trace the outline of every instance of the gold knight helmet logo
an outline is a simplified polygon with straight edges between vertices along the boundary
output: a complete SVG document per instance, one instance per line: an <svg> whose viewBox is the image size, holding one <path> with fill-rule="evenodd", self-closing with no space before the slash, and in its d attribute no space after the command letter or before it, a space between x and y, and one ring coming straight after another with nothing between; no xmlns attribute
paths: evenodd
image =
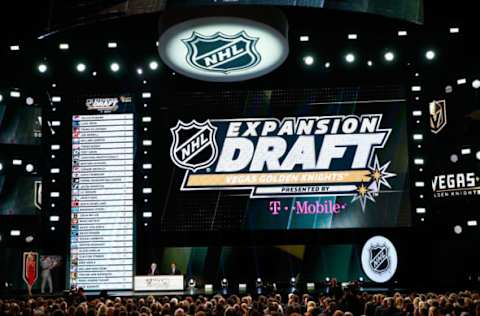
<svg viewBox="0 0 480 316"><path fill-rule="evenodd" d="M430 126L432 132L436 134L440 132L446 125L447 124L446 101L444 100L437 100L439 101L434 101L430 102L429 106Z"/></svg>

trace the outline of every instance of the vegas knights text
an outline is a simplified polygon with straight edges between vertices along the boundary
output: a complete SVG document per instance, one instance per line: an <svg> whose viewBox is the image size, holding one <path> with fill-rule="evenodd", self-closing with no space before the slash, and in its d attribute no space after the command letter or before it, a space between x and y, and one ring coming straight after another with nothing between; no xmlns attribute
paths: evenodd
<svg viewBox="0 0 480 316"><path fill-rule="evenodd" d="M350 164L345 168L352 169L359 169L368 167L374 149L383 147L389 136L391 129L380 129L381 114L356 116L337 116L286 118L281 121L274 119L252 119L221 121L212 121L216 125L221 122L227 124L225 135L221 135L224 141L219 143L219 154L214 172L262 171L265 169L269 171L291 171L295 169L308 170L329 170L333 159L344 159L348 148L354 148L354 153Z"/></svg>

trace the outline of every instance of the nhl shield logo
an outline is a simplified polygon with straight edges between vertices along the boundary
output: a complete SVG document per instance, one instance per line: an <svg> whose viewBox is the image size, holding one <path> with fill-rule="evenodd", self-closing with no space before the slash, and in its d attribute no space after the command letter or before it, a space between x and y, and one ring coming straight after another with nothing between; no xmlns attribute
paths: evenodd
<svg viewBox="0 0 480 316"><path fill-rule="evenodd" d="M369 251L370 253L370 259L369 263L372 270L377 273L382 273L388 270L388 269L390 265L390 261L388 253L388 249L386 245L379 245L375 246L372 246Z"/></svg>
<svg viewBox="0 0 480 316"><path fill-rule="evenodd" d="M178 121L177 125L171 129L173 140L170 150L171 160L180 168L194 171L205 168L212 164L216 160L218 153L218 149L215 138L217 128L212 125L209 120L202 123L201 124L194 120L187 124L181 121Z"/></svg>
<svg viewBox="0 0 480 316"><path fill-rule="evenodd" d="M429 104L430 123L431 131L436 134L440 132L446 125L447 124L446 101L444 100L440 100L438 101L434 101Z"/></svg>
<svg viewBox="0 0 480 316"><path fill-rule="evenodd" d="M251 37L244 31L231 36L218 32L212 35L208 36L194 32L190 38L182 40L189 50L186 58L188 63L195 68L210 72L221 72L226 75L230 72L243 70L254 67L261 61L261 57L256 48L259 38Z"/></svg>

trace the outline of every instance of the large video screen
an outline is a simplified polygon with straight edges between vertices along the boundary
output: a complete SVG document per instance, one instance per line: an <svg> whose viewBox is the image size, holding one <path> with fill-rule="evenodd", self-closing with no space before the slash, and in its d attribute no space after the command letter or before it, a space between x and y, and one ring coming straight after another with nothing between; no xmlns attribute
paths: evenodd
<svg viewBox="0 0 480 316"><path fill-rule="evenodd" d="M223 5L266 5L289 6L309 7L330 9L350 11L360 12L383 15L390 17L402 19L417 23L423 23L423 0L398 0L394 1L376 0L171 0L167 2L167 8L184 7L188 6Z"/></svg>
<svg viewBox="0 0 480 316"><path fill-rule="evenodd" d="M7 215L37 215L41 209L41 165L40 161L41 153L42 127L42 113L41 106L37 104L28 105L24 99L4 97L0 102L0 216Z"/></svg>
<svg viewBox="0 0 480 316"><path fill-rule="evenodd" d="M161 97L163 111L158 116L156 148L157 182L155 186L155 220L162 231L237 231L393 227L410 225L410 216L406 106L402 87L389 87L371 88L331 88L307 90L230 91L186 93Z"/></svg>

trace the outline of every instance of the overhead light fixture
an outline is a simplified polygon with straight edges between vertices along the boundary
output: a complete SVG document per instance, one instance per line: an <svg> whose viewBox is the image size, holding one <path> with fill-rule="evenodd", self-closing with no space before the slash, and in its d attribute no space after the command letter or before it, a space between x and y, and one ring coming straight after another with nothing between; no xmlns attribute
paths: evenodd
<svg viewBox="0 0 480 316"><path fill-rule="evenodd" d="M67 43L60 43L59 45L59 49L62 50L68 50L69 48L69 44Z"/></svg>
<svg viewBox="0 0 480 316"><path fill-rule="evenodd" d="M314 64L314 59L313 57L309 55L310 56L305 56L303 59L303 60L305 64L305 65L310 66Z"/></svg>
<svg viewBox="0 0 480 316"><path fill-rule="evenodd" d="M158 65L159 66L157 61L152 61L149 63L149 67L151 70L155 70L158 69Z"/></svg>
<svg viewBox="0 0 480 316"><path fill-rule="evenodd" d="M424 214L426 213L426 209L424 208L416 208L416 213L419 214Z"/></svg>
<svg viewBox="0 0 480 316"><path fill-rule="evenodd" d="M398 36L407 36L407 31L403 30L398 31Z"/></svg>
<svg viewBox="0 0 480 316"><path fill-rule="evenodd" d="M432 50L428 50L425 54L426 59L428 60L432 60L436 57L436 53Z"/></svg>
<svg viewBox="0 0 480 316"><path fill-rule="evenodd" d="M461 234L463 230L463 228L459 225L455 225L454 228L454 232L457 234Z"/></svg>
<svg viewBox="0 0 480 316"><path fill-rule="evenodd" d="M472 87L475 89L479 89L480 87L480 80L478 79L476 79L472 81Z"/></svg>
<svg viewBox="0 0 480 316"><path fill-rule="evenodd" d="M358 38L357 34L348 34L348 39L357 39Z"/></svg>
<svg viewBox="0 0 480 316"><path fill-rule="evenodd" d="M308 42L309 40L309 36L303 35L304 36L300 36L300 42Z"/></svg>
<svg viewBox="0 0 480 316"><path fill-rule="evenodd" d="M389 62L393 61L395 58L395 57L394 53L389 51L390 52L386 52L384 56L385 60Z"/></svg>
<svg viewBox="0 0 480 316"><path fill-rule="evenodd" d="M449 30L449 32L453 34L455 33L459 33L460 31L458 27L451 27Z"/></svg>
<svg viewBox="0 0 480 316"><path fill-rule="evenodd" d="M118 72L120 69L120 65L118 63L114 62L110 64L110 68L112 72Z"/></svg>
<svg viewBox="0 0 480 316"><path fill-rule="evenodd" d="M107 44L108 48L116 48L117 47L117 43L115 42L110 42Z"/></svg>
<svg viewBox="0 0 480 316"><path fill-rule="evenodd" d="M45 73L48 69L47 65L43 63L42 63L38 65L37 68L40 73Z"/></svg>
<svg viewBox="0 0 480 316"><path fill-rule="evenodd" d="M353 63L355 60L355 55L352 53L348 53L347 55L346 53L345 59L347 63Z"/></svg>
<svg viewBox="0 0 480 316"><path fill-rule="evenodd" d="M11 230L10 232L10 236L19 236L21 235L21 231L19 230Z"/></svg>
<svg viewBox="0 0 480 316"><path fill-rule="evenodd" d="M20 46L18 45L11 45L10 48L11 51L18 51L20 50Z"/></svg>
<svg viewBox="0 0 480 316"><path fill-rule="evenodd" d="M86 69L86 65L83 63L78 63L76 66L76 70L79 72L84 72Z"/></svg>
<svg viewBox="0 0 480 316"><path fill-rule="evenodd" d="M373 63L370 59L369 61L368 59L367 64L369 67L373 66Z"/></svg>
<svg viewBox="0 0 480 316"><path fill-rule="evenodd" d="M477 220L469 220L468 222L467 220L467 225L472 227L474 226L478 226L478 224Z"/></svg>

